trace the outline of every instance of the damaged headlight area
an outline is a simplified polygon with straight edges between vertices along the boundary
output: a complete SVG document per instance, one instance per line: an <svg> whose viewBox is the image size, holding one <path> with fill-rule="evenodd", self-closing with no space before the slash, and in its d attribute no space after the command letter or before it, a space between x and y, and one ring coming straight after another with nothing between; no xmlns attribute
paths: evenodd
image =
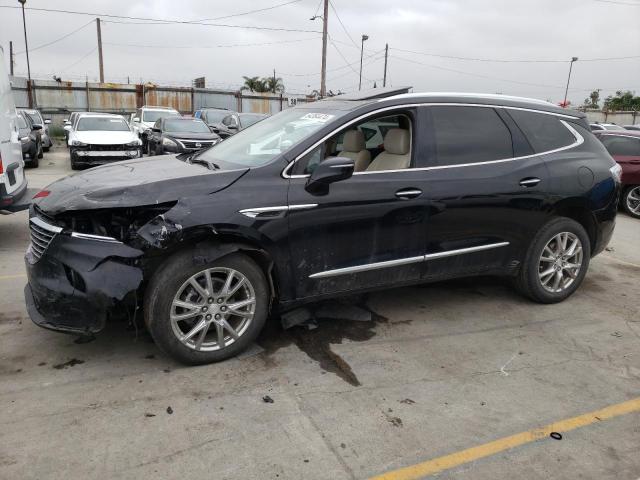
<svg viewBox="0 0 640 480"><path fill-rule="evenodd" d="M54 218L36 210L38 216L45 217L47 221L61 228L66 232L81 238L107 241L111 239L138 247L142 247L145 242L138 233L141 228L153 220L162 215L175 206L176 202L167 202L148 206L72 211L68 211L55 216Z"/></svg>

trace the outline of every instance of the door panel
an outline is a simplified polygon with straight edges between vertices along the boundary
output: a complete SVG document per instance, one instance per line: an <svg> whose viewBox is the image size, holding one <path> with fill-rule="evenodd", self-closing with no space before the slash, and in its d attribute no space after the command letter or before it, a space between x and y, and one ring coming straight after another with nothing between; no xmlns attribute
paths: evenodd
<svg viewBox="0 0 640 480"><path fill-rule="evenodd" d="M327 195L322 196L309 194L304 188L307 178L291 178L288 199L290 210L288 215L291 258L296 286L296 297L301 298L420 280L425 241L425 223L428 199L425 195L408 194L406 199L396 196L397 191L422 189L421 178L425 172L407 171L393 173L357 174L349 179L331 184ZM290 207L317 204L315 208L299 210ZM350 269L345 272L338 269Z"/></svg>

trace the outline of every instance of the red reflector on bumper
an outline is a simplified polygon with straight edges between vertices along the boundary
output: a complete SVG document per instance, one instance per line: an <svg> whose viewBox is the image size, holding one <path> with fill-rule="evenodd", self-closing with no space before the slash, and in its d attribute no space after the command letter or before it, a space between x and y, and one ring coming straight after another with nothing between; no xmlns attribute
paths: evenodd
<svg viewBox="0 0 640 480"><path fill-rule="evenodd" d="M33 199L39 198L46 197L50 194L50 191L46 190L41 190L33 196Z"/></svg>

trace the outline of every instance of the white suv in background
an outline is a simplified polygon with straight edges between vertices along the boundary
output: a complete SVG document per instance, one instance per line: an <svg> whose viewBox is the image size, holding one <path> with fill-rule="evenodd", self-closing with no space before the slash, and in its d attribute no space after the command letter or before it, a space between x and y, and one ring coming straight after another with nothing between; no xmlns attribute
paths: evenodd
<svg viewBox="0 0 640 480"><path fill-rule="evenodd" d="M32 192L27 191L27 181L24 175L24 163L22 155L22 147L19 138L17 122L17 115L10 83L5 67L4 51L0 46L0 213L13 212L28 208L31 200Z"/></svg>
<svg viewBox="0 0 640 480"><path fill-rule="evenodd" d="M169 116L180 116L180 113L174 109L169 107L151 106L144 106L138 109L137 109L131 121L132 130L140 139L142 141L143 151L147 152L147 137L157 120Z"/></svg>

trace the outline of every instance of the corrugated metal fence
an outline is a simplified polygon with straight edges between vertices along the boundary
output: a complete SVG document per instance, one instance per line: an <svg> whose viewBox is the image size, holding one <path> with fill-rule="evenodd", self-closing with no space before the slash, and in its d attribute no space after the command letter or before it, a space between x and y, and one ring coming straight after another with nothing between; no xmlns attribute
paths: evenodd
<svg viewBox="0 0 640 480"><path fill-rule="evenodd" d="M67 82L57 82L53 80L31 80L31 94L34 108L39 109L46 118L50 118L53 124L60 126L69 113L75 111L89 111L115 113L127 115L144 105L165 106L174 108L184 114L192 114L195 110L206 107L221 108L242 112L273 114L288 107L291 99L298 103L309 101L304 95L270 94L240 91L161 86L148 84L130 84ZM26 77L10 77L16 106L25 109L29 104L29 94Z"/></svg>

